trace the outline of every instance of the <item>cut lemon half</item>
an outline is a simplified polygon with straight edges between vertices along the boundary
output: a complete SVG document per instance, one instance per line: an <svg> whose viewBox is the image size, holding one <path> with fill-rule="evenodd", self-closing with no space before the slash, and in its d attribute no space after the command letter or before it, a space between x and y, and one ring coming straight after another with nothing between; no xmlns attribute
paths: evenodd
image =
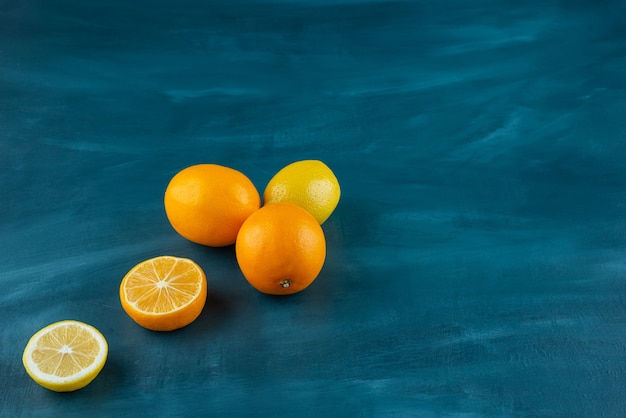
<svg viewBox="0 0 626 418"><path fill-rule="evenodd" d="M47 326L36 333L31 337L25 348L22 360L26 371L33 380L45 388L59 392L68 392L80 389L89 384L99 373L105 364L108 352L108 345L102 334L92 326L75 320L64 320Z"/></svg>
<svg viewBox="0 0 626 418"><path fill-rule="evenodd" d="M205 274L198 264L189 259L170 256L160 256L139 263L128 272L123 279L120 286L120 296L121 304L126 313L138 324L145 328L156 331L170 331L189 325L199 316L205 304L207 296L207 284Z"/></svg>

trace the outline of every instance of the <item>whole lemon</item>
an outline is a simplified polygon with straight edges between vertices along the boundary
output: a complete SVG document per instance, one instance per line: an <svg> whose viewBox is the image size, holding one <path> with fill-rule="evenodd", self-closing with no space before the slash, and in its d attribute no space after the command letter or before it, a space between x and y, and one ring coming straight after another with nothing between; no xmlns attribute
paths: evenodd
<svg viewBox="0 0 626 418"><path fill-rule="evenodd" d="M198 164L186 168L178 172L170 181L165 191L164 204L167 217L172 226L181 236L195 243L213 247L220 247L234 244L240 227L247 217L260 207L260 197L259 193L249 178L239 171L231 168L215 164Z"/></svg>
<svg viewBox="0 0 626 418"><path fill-rule="evenodd" d="M336 208L340 199L340 188L338 180L332 170L324 162L317 160L303 160L289 164L276 173L266 186L263 196L265 205L280 202L285 202L295 204L303 208L313 215L320 225L326 221Z"/></svg>
<svg viewBox="0 0 626 418"><path fill-rule="evenodd" d="M238 233L235 248L237 262L246 280L255 288L264 293L275 295L285 295L300 292L309 286L318 276L324 264L326 253L326 241L322 228L314 217L301 207L290 203L276 203L262 207L251 215L243 224Z"/></svg>

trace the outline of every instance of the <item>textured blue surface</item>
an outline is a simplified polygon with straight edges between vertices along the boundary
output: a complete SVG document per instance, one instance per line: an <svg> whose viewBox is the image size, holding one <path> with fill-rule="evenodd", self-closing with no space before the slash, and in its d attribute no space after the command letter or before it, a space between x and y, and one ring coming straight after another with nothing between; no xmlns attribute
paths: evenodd
<svg viewBox="0 0 626 418"><path fill-rule="evenodd" d="M349 1L34 1L0 0L0 307L0 410L2 416L330 416L355 417L462 416L626 416L626 167L626 8L622 1L566 1L522 2L489 0ZM233 248L213 249L191 244L175 234L165 217L161 199L169 178L184 166L204 162L224 164L245 172L260 190L279 167L303 158L320 158L333 168L343 187L342 201L325 226L329 255L321 275L309 289L293 297L275 298L259 294L246 283L236 265ZM154 333L139 328L121 310L117 291L123 275L138 261L161 254L192 257L207 271L210 295L205 311L193 325L173 333ZM71 394L56 394L34 385L21 366L21 352L32 333L52 322L73 317L98 327L109 341L110 357L100 376L87 388Z"/></svg>

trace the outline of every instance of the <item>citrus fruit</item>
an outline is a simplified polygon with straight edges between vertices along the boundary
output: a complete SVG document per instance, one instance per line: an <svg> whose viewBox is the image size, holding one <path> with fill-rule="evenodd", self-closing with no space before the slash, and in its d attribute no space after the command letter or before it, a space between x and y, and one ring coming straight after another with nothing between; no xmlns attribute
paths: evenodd
<svg viewBox="0 0 626 418"><path fill-rule="evenodd" d="M248 177L239 171L231 168L215 164L198 164L186 168L178 172L170 181L165 191L164 204L167 217L173 228L183 237L193 242L207 246L220 247L234 244L238 230L245 219L253 212L260 207L260 194Z"/></svg>
<svg viewBox="0 0 626 418"><path fill-rule="evenodd" d="M193 322L200 314L205 304L207 296L207 285L205 273L195 262L189 259L170 256L160 256L139 263L128 272L123 279L120 286L120 296L121 304L126 313L138 324L148 329L156 331L169 331L181 328Z"/></svg>
<svg viewBox="0 0 626 418"><path fill-rule="evenodd" d="M328 166L319 160L303 160L289 164L276 173L266 186L263 196L264 204L280 202L288 202L300 206L313 215L319 224L323 224L334 211L340 199L340 188L337 178Z"/></svg>
<svg viewBox="0 0 626 418"><path fill-rule="evenodd" d="M251 215L243 224L238 234L235 246L237 262L244 276L253 287L264 293L276 295L293 294L306 288L316 279L324 264L326 253L326 242L322 228L314 217L301 207L288 203L275 203L264 206Z"/></svg>
<svg viewBox="0 0 626 418"><path fill-rule="evenodd" d="M92 326L75 320L65 320L48 325L33 335L27 343L22 358L23 364L28 374L35 382L48 389L59 392L66 392L78 390L89 384L101 371L106 361L108 352L108 345L102 334Z"/></svg>

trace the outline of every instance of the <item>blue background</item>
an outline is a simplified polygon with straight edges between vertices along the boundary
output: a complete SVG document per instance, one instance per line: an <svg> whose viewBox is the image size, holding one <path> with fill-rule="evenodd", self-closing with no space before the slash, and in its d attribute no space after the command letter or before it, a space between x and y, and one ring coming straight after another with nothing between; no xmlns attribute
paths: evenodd
<svg viewBox="0 0 626 418"><path fill-rule="evenodd" d="M326 416L359 417L453 416L626 416L626 235L626 7L623 1L330 1L35 1L0 0L0 330L0 410L2 416ZM233 247L217 249L191 244L176 234L167 222L161 200L168 181L178 170L196 163L218 163L242 170L261 191L275 172L292 161L319 158L334 170L344 191L338 209L323 226L328 244L327 262L316 282L301 294L280 298L260 294L247 284L236 265ZM193 258L207 272L210 294L205 310L195 323L174 333L154 333L138 327L121 309L117 293L122 277L136 263L162 253ZM68 395L46 391L28 378L21 364L22 350L32 334L47 324L72 317L100 328L110 344L109 360L98 378L83 390Z"/></svg>

